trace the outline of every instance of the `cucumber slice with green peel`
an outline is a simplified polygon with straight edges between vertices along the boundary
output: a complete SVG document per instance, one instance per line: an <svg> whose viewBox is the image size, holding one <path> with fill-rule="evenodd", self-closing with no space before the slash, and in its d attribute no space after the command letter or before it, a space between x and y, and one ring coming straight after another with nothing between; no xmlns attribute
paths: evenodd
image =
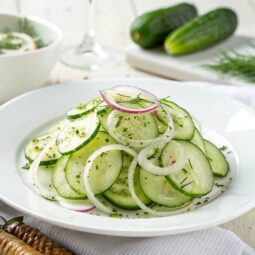
<svg viewBox="0 0 255 255"><path fill-rule="evenodd" d="M178 140L178 143L182 145L186 152L188 159L183 169L175 173L166 176L167 179L173 187L185 195L195 197L199 197L205 195L211 191L213 187L214 182L214 178L211 166L206 156L197 146L190 142L186 141ZM160 158L161 162L163 166L167 166L171 163L176 152L175 143L170 142L163 148Z"/></svg>
<svg viewBox="0 0 255 255"><path fill-rule="evenodd" d="M110 107L105 107L103 108L99 110L98 109L97 116L100 122L101 126L103 126L104 129L107 130L107 119L109 114L112 110L112 108Z"/></svg>
<svg viewBox="0 0 255 255"><path fill-rule="evenodd" d="M158 137L159 133L156 121L150 113L132 115L127 113L119 113L115 116L119 119L115 127L115 131L120 134L129 139L139 140L143 140L152 139Z"/></svg>
<svg viewBox="0 0 255 255"><path fill-rule="evenodd" d="M224 177L228 174L229 170L229 165L223 153L211 142L207 140L204 140L206 148L207 156L208 159L212 168L213 174L218 177Z"/></svg>
<svg viewBox="0 0 255 255"><path fill-rule="evenodd" d="M202 136L196 127L194 134L193 138L192 138L191 142L196 145L202 150L205 155L206 153L206 148L204 140Z"/></svg>
<svg viewBox="0 0 255 255"><path fill-rule="evenodd" d="M75 107L70 109L67 113L66 115L68 119L74 119L79 118L89 113L95 109L101 102L102 104L102 97L98 97L85 104L82 103Z"/></svg>
<svg viewBox="0 0 255 255"><path fill-rule="evenodd" d="M161 134L165 133L168 127L165 123L163 123L156 115L154 118L157 124L159 133Z"/></svg>
<svg viewBox="0 0 255 255"><path fill-rule="evenodd" d="M63 156L63 157L59 159L55 167L52 177L52 182L59 196L68 199L83 199L87 197L76 192L72 189L71 188L68 183L65 176L65 167L67 162L69 158L69 156Z"/></svg>
<svg viewBox="0 0 255 255"><path fill-rule="evenodd" d="M176 139L187 140L191 140L194 134L195 130L195 126L193 121L189 113L184 109L175 103L166 99L161 99L163 100L160 100L162 104L166 105L171 113L174 121L174 133L173 137ZM157 115L160 120L167 125L167 117L162 107L158 107L157 111Z"/></svg>
<svg viewBox="0 0 255 255"><path fill-rule="evenodd" d="M53 133L51 134L47 134L36 138L29 142L25 148L25 157L29 162L33 162L36 158L42 151L44 148L56 135L57 134ZM56 144L53 144L49 149L44 155L41 162L40 161L40 165L51 165L55 164L57 160L61 157L61 155L58 150Z"/></svg>
<svg viewBox="0 0 255 255"><path fill-rule="evenodd" d="M143 191L146 195L148 197L154 202L161 205L172 208L181 206L182 205L187 204L190 200L191 202L191 197L185 195L181 193L171 186L171 184L166 180L165 176L158 176L148 172L145 168L141 168L139 176L139 180L141 187ZM161 154L161 150L156 150L158 151L154 151L154 153L149 156L151 161L154 165L159 166L160 162L159 163L159 158Z"/></svg>
<svg viewBox="0 0 255 255"><path fill-rule="evenodd" d="M164 176L159 176L152 174L148 172L144 169L142 168L140 171L139 179L141 187L143 191L146 195L148 197L154 202L158 204L163 205L167 207L178 207L182 205L187 204L190 200L191 202L191 197L185 195L178 191L174 188L172 186L166 179Z"/></svg>
<svg viewBox="0 0 255 255"><path fill-rule="evenodd" d="M156 138L159 134L157 124L154 117L150 113L140 114L132 114L121 112L116 112L115 118L117 118L115 128L115 132L129 139L139 140L143 140ZM106 130L108 130L108 116L112 111L111 107L110 109L100 115L99 118L101 123ZM125 103L125 106L130 106L128 107L134 109L141 108L141 105L136 103Z"/></svg>
<svg viewBox="0 0 255 255"><path fill-rule="evenodd" d="M97 150L106 145L114 144L117 142L112 138L105 132L100 131L94 139L82 149L72 154L69 159L66 165L65 172L66 178L71 188L77 192L82 195L86 195L86 194L82 179L82 174L87 160L92 153ZM110 151L99 156L93 163L92 169L90 171L89 179L92 191L96 194L99 194L109 189L119 176L122 166L122 153L119 151Z"/></svg>
<svg viewBox="0 0 255 255"><path fill-rule="evenodd" d="M137 140L143 140L156 138L160 134L159 129L160 128L164 131L164 123L162 123L162 127L158 127L156 119L151 113L139 114L131 114L122 112L118 112L117 116L115 117L119 119L116 123L115 133L116 132L124 136L125 138ZM108 130L108 115L112 112L112 108L108 107L98 112L98 117L102 126L103 126L105 130ZM141 103L135 103L127 102L121 104L131 108L136 109L141 108Z"/></svg>
<svg viewBox="0 0 255 255"><path fill-rule="evenodd" d="M54 169L54 166L40 166L37 171L36 173L37 177L36 187L37 185L37 187L40 191L41 196L49 200L55 201L56 199L56 191L52 183L52 180L51 180Z"/></svg>
<svg viewBox="0 0 255 255"><path fill-rule="evenodd" d="M128 210L132 210L139 209L139 207L133 199L130 193L128 185L128 170L131 163L133 159L131 156L126 153L123 153L123 164L122 169L120 175L113 185L103 194L106 199L113 204L121 208ZM147 205L151 203L151 200L145 195L140 186L139 181L139 169L136 169L136 171L134 177L134 184L136 193L142 202Z"/></svg>
<svg viewBox="0 0 255 255"><path fill-rule="evenodd" d="M99 130L100 126L100 123L95 112L92 112L80 118L76 119L72 121L70 120L66 122L66 124L60 132L57 139L57 146L60 153L64 155L67 155L79 150L80 149L92 140L96 135Z"/></svg>

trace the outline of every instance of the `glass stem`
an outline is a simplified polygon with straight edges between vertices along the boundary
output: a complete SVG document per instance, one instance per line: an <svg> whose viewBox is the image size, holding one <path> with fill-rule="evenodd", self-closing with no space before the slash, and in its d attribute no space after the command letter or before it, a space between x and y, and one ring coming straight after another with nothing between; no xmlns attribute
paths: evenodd
<svg viewBox="0 0 255 255"><path fill-rule="evenodd" d="M91 37L95 37L94 20L94 13L95 9L94 0L88 0L88 9L87 16L88 14L87 22L88 26L87 24L87 35L89 35Z"/></svg>
<svg viewBox="0 0 255 255"><path fill-rule="evenodd" d="M100 46L96 43L95 38L94 19L95 0L87 0L87 10L86 14L87 18L86 31L81 44L78 46L77 51L78 54L82 54L94 51L100 52L101 50Z"/></svg>
<svg viewBox="0 0 255 255"><path fill-rule="evenodd" d="M21 4L20 0L16 0L15 2L16 8L17 15L18 13L20 16L21 12Z"/></svg>

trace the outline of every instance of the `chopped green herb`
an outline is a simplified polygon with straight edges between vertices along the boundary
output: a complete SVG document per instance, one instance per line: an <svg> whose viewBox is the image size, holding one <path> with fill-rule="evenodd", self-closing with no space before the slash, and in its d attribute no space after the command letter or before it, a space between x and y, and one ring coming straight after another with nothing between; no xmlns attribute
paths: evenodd
<svg viewBox="0 0 255 255"><path fill-rule="evenodd" d="M121 214L110 214L110 217L115 218L122 218L124 216Z"/></svg>
<svg viewBox="0 0 255 255"><path fill-rule="evenodd" d="M188 177L186 177L179 183L182 184L186 181Z"/></svg>
<svg viewBox="0 0 255 255"><path fill-rule="evenodd" d="M128 98L132 98L130 96L119 93L117 93L117 95Z"/></svg>
<svg viewBox="0 0 255 255"><path fill-rule="evenodd" d="M213 159L207 155L208 156L206 156L209 161L213 161Z"/></svg>
<svg viewBox="0 0 255 255"><path fill-rule="evenodd" d="M227 146L223 145L225 146L220 147L219 150L224 151L227 149Z"/></svg>
<svg viewBox="0 0 255 255"><path fill-rule="evenodd" d="M30 168L30 163L28 161L22 168L22 169L27 170L31 169Z"/></svg>
<svg viewBox="0 0 255 255"><path fill-rule="evenodd" d="M221 184L215 183L215 186L218 187L225 187L225 186Z"/></svg>
<svg viewBox="0 0 255 255"><path fill-rule="evenodd" d="M118 119L118 120L115 126L117 129L119 127L123 118L123 116L119 116Z"/></svg>
<svg viewBox="0 0 255 255"><path fill-rule="evenodd" d="M38 34L34 27L32 26L28 20L29 19L24 18L19 20L19 32L27 34L32 37L32 40L33 38L35 45L36 43L37 48L41 48L47 46L47 45Z"/></svg>
<svg viewBox="0 0 255 255"><path fill-rule="evenodd" d="M189 158L188 160L191 168L193 169L193 167Z"/></svg>
<svg viewBox="0 0 255 255"><path fill-rule="evenodd" d="M183 188L193 183L193 181L190 182L182 185L181 188Z"/></svg>
<svg viewBox="0 0 255 255"><path fill-rule="evenodd" d="M182 170L186 175L188 172L184 167Z"/></svg>

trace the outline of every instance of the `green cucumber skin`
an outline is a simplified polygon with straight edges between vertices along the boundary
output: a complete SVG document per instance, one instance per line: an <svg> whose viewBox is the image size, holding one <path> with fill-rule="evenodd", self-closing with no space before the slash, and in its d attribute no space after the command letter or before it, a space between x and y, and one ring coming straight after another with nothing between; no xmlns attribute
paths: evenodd
<svg viewBox="0 0 255 255"><path fill-rule="evenodd" d="M213 187L212 185L211 189L207 192L202 194L197 194L192 192L188 192L186 191L182 188L172 179L170 175L165 176L165 177L172 187L174 188L181 193L187 196L189 196L193 198L200 197L204 196L211 192L211 191ZM196 145L192 143L191 144L194 146L200 151L204 154L205 158L204 159L208 162L208 166L209 164L211 170L212 176L214 176L212 170L210 163L206 156L200 148ZM191 143L187 141L176 139L177 142L186 143ZM160 159L161 161L161 165L163 165L162 159Z"/></svg>
<svg viewBox="0 0 255 255"><path fill-rule="evenodd" d="M54 180L56 179L55 177L57 169L59 164L61 164L61 163L65 156L61 157L58 161L55 166L55 168L52 175L52 183L55 189L59 196L64 198L66 199L75 200L79 200L86 199L87 197L78 193L75 191L70 187L70 190L73 190L72 194L73 193L77 193L77 194L73 196L69 196L65 195L62 193L60 195L59 191L60 192L58 188L58 186L55 182ZM67 182L66 180L66 185L68 185L69 186Z"/></svg>
<svg viewBox="0 0 255 255"><path fill-rule="evenodd" d="M184 137L178 135L174 136L174 139L187 140L189 141L192 140L193 137L195 132L195 125L192 118L187 110L183 108L177 104L172 101L167 100L163 99L161 99L160 102L165 105L171 108L172 106L177 111L179 109L185 113L187 117L192 125L192 129L189 135ZM160 120L163 121L164 123L164 120ZM165 123L166 125L166 122Z"/></svg>
<svg viewBox="0 0 255 255"><path fill-rule="evenodd" d="M143 185L141 185L142 181L142 176L143 174L140 170L139 176L139 180L141 188L147 197L155 203L159 205L160 205L170 208L176 208L181 207L191 202L192 198L187 196L187 201L183 201L180 203L179 204L177 203L174 205L168 205L160 203L158 202L160 201L155 201L155 199L154 199L146 193L146 191L143 187ZM176 190L177 192L177 189L171 185L167 179L166 180L172 188ZM165 178L164 176L163 176L158 176L156 177ZM143 170L141 171L145 171L147 170ZM182 194L184 193L179 192Z"/></svg>
<svg viewBox="0 0 255 255"><path fill-rule="evenodd" d="M90 113L96 109L94 108L89 110L88 110L78 114L74 115L66 115L67 119L72 120L74 120L81 117L85 116L85 115Z"/></svg>
<svg viewBox="0 0 255 255"><path fill-rule="evenodd" d="M132 23L130 31L130 35L133 41L140 46L144 48L151 48L163 45L164 40L169 33L197 16L197 10L195 6L187 3L181 3L174 6L167 8L160 9L146 13L140 16Z"/></svg>
<svg viewBox="0 0 255 255"><path fill-rule="evenodd" d="M71 162L77 157L76 153L82 153L82 150L86 150L86 153L89 153L85 158L83 154L82 160L84 160L84 165L86 161L91 154L100 147L95 147L95 145L93 142L93 140L95 140L94 142L100 138L98 136L102 135L106 135L105 134L110 137L108 133L104 131L99 131L97 135L89 144L79 152L79 151L70 155L70 157L65 167L65 174L67 182L69 185L71 189L72 189L77 193L81 194L82 195L86 195L84 190L79 187L79 184L77 187L77 183L72 181L71 177L74 176L74 172L72 170L72 164ZM113 182L111 186L107 187L107 189L106 189L101 192L96 192L95 195L98 195L106 191L111 188L111 187L115 182L118 178L121 172L122 166L123 165L121 165L118 176L117 176L115 181ZM100 144L101 147L106 145L108 144ZM76 172L81 175L82 175L82 172ZM115 142L113 142L109 144L115 144ZM123 154L122 153L121 158L123 158ZM113 141L115 140L111 138ZM71 163L71 167L70 165Z"/></svg>
<svg viewBox="0 0 255 255"><path fill-rule="evenodd" d="M226 164L226 172L224 174L218 173L214 171L213 172L214 176L221 178L222 178L228 175L230 168L228 161L227 161L225 156L222 152L222 151L218 149L216 145L211 142L207 140L204 140L206 148L208 148L209 145L210 146L214 147L217 150L224 160ZM212 170L214 170L212 166L211 164ZM211 156L209 155L208 155L209 157ZM206 150L209 151L208 149ZM210 160L209 161L210 163Z"/></svg>
<svg viewBox="0 0 255 255"><path fill-rule="evenodd" d="M99 123L94 132L89 139L88 139L83 143L74 149L70 151L66 152L59 152L63 155L68 155L72 154L77 151L79 150L92 141L96 136L100 129L101 124Z"/></svg>
<svg viewBox="0 0 255 255"><path fill-rule="evenodd" d="M179 28L172 33L167 36L164 43L164 47L167 53L175 56L187 54L199 51L210 47L215 45L231 36L235 31L237 27L238 23L238 19L236 14L233 10L226 8L218 8L202 16L198 17Z"/></svg>
<svg viewBox="0 0 255 255"><path fill-rule="evenodd" d="M128 160L128 165L125 159L127 159L127 157L123 152L122 154L122 169L118 178L117 179L110 188L103 193L104 198L110 202L114 205L120 208L127 210L137 210L141 208L136 204L131 195L129 191L127 192L129 193L122 201L121 197L126 191L127 190L124 189L128 187L127 180L128 174L128 170L130 163ZM147 205L150 205L152 202L145 194L142 190L139 180L139 173L141 169L137 168L134 177L134 184L136 193L142 202ZM116 188L118 192L122 192L122 195L116 195ZM121 184L123 186L120 188ZM126 201L124 203L123 200L124 200ZM115 185L117 185L117 188L116 187Z"/></svg>
<svg viewBox="0 0 255 255"><path fill-rule="evenodd" d="M53 160L45 161L41 161L40 164L40 166L49 166L54 165L57 161L59 159L55 159ZM33 161L29 156L25 155L25 159L27 159L29 163L32 163Z"/></svg>

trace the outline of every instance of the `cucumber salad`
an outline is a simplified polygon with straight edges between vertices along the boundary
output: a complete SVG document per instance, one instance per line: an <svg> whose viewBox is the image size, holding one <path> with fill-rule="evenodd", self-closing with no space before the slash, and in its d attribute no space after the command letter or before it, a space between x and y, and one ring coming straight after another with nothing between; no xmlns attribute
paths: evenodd
<svg viewBox="0 0 255 255"><path fill-rule="evenodd" d="M28 19L24 18L18 20L17 28L15 31L8 28L9 27L6 28L2 31L0 31L0 55L11 55L18 54L26 52L34 51L41 48L46 46L46 45L40 37L35 29L30 23Z"/></svg>
<svg viewBox="0 0 255 255"><path fill-rule="evenodd" d="M99 96L88 102L80 104L66 111L66 117L43 134L35 138L26 145L25 150L26 166L28 175L34 191L46 199L58 202L62 206L70 210L121 217L125 212L133 210L135 216L166 216L189 211L208 203L223 192L232 179L230 168L225 151L226 147L220 149L211 141L204 138L201 126L197 120L184 109L169 98L159 98L147 91L134 86L120 85L101 90Z"/></svg>

